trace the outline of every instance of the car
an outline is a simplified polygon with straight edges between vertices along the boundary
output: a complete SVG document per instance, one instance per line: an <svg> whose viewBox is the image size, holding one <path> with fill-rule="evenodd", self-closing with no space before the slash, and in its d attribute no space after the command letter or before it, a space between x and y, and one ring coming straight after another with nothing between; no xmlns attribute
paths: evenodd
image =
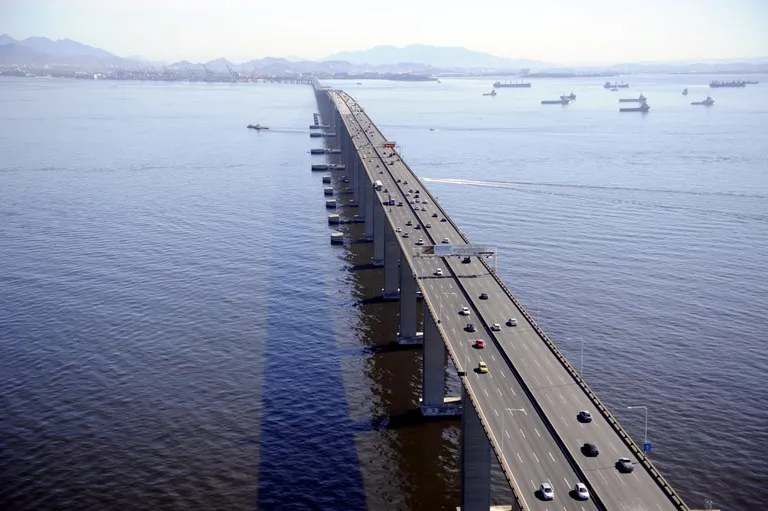
<svg viewBox="0 0 768 511"><path fill-rule="evenodd" d="M426 223L425 226L426 228L430 228L432 227L431 224L432 223Z"/></svg>
<svg viewBox="0 0 768 511"><path fill-rule="evenodd" d="M408 220L405 225L408 226L412 226L413 224L414 223L410 220Z"/></svg>
<svg viewBox="0 0 768 511"><path fill-rule="evenodd" d="M584 423L588 423L592 421L592 415L590 411L586 410L581 410L578 415L578 419L579 421Z"/></svg>
<svg viewBox="0 0 768 511"><path fill-rule="evenodd" d="M466 264L471 263L471 258L470 256L466 256L462 259L462 263Z"/></svg>
<svg viewBox="0 0 768 511"><path fill-rule="evenodd" d="M424 207L422 207L421 210L422 212L426 212L426 208Z"/></svg>
<svg viewBox="0 0 768 511"><path fill-rule="evenodd" d="M422 200L422 204L428 204L428 201L426 200Z"/></svg>
<svg viewBox="0 0 768 511"><path fill-rule="evenodd" d="M401 181L401 180L399 177L397 180L397 183L400 183Z"/></svg>
<svg viewBox="0 0 768 511"><path fill-rule="evenodd" d="M479 295L479 299L483 300L487 300L488 298L488 294L484 292Z"/></svg>
<svg viewBox="0 0 768 511"><path fill-rule="evenodd" d="M590 495L588 489L584 484L579 482L575 484L574 492L579 500L588 500Z"/></svg>
<svg viewBox="0 0 768 511"><path fill-rule="evenodd" d="M461 315L467 316L470 315L470 310L468 307L464 306L462 306L459 312L460 316Z"/></svg>
<svg viewBox="0 0 768 511"><path fill-rule="evenodd" d="M413 189L411 187L408 191L409 193L413 193ZM407 184L407 183L408 182L404 183Z"/></svg>
<svg viewBox="0 0 768 511"><path fill-rule="evenodd" d="M480 361L478 365L478 372L484 374L488 372L487 364L483 361Z"/></svg>
<svg viewBox="0 0 768 511"><path fill-rule="evenodd" d="M413 205L414 203L415 205L415 201L411 200L410 201L409 203Z"/></svg>
<svg viewBox="0 0 768 511"><path fill-rule="evenodd" d="M491 330L494 331L500 331L501 329L501 327L499 323L495 323L491 326Z"/></svg>
<svg viewBox="0 0 768 511"><path fill-rule="evenodd" d="M398 205L397 203L398 206L403 206L403 202L402 201L398 201Z"/></svg>
<svg viewBox="0 0 768 511"><path fill-rule="evenodd" d="M383 193L388 193L388 188L384 188L383 191Z"/></svg>
<svg viewBox="0 0 768 511"><path fill-rule="evenodd" d="M420 201L417 195L415 198L414 196L414 201L417 203L421 202Z"/></svg>
<svg viewBox="0 0 768 511"><path fill-rule="evenodd" d="M401 227L397 227L395 230L395 232L402 232L402 228Z"/></svg>
<svg viewBox="0 0 768 511"><path fill-rule="evenodd" d="M414 227L417 230L421 230L421 226L422 225L418 224Z"/></svg>
<svg viewBox="0 0 768 511"><path fill-rule="evenodd" d="M506 325L512 327L517 326L517 320L514 318L510 318L506 321Z"/></svg>
<svg viewBox="0 0 768 511"><path fill-rule="evenodd" d="M416 243L416 245L420 246L424 245L424 243L423 239L419 238Z"/></svg>
<svg viewBox="0 0 768 511"><path fill-rule="evenodd" d="M443 276L443 272L441 268L438 268L435 272L434 274L437 276Z"/></svg>
<svg viewBox="0 0 768 511"><path fill-rule="evenodd" d="M447 222L447 219L444 217L442 217L440 221L443 222Z"/></svg>
<svg viewBox="0 0 768 511"><path fill-rule="evenodd" d="M407 185L408 183L408 181L406 180L402 182L404 183L402 184Z"/></svg>
<svg viewBox="0 0 768 511"><path fill-rule="evenodd" d="M409 238L409 234L410 233L406 232L404 233L403 233L402 237L405 238Z"/></svg>
<svg viewBox="0 0 768 511"><path fill-rule="evenodd" d="M448 238L443 238L441 243L445 244L449 244L450 242Z"/></svg>
<svg viewBox="0 0 768 511"><path fill-rule="evenodd" d="M432 216L433 218L437 218L438 216L438 214L437 213L433 213Z"/></svg>
<svg viewBox="0 0 768 511"><path fill-rule="evenodd" d="M485 344L483 340L482 339L478 339L474 341L473 347L477 349L483 349L485 346Z"/></svg>
<svg viewBox="0 0 768 511"><path fill-rule="evenodd" d="M468 323L465 328L466 331L471 332L475 332L476 330L474 324L470 323Z"/></svg>
<svg viewBox="0 0 768 511"><path fill-rule="evenodd" d="M616 464L617 469L622 473L630 473L634 470L634 466L632 462L629 458L619 458Z"/></svg>
<svg viewBox="0 0 768 511"><path fill-rule="evenodd" d="M591 457L595 457L599 455L599 450L596 444L592 443L585 443L582 448L582 451L585 456Z"/></svg>
<svg viewBox="0 0 768 511"><path fill-rule="evenodd" d="M549 483L542 483L540 487L541 496L543 500L554 500L554 491L552 487Z"/></svg>

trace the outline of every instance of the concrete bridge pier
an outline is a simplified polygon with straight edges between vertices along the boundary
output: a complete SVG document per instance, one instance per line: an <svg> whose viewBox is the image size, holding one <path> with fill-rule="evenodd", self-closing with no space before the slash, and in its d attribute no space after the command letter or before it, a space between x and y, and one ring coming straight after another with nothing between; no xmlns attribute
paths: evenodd
<svg viewBox="0 0 768 511"><path fill-rule="evenodd" d="M462 400L465 404L462 416L462 426L460 460L461 466L461 488L460 499L462 511L489 511L491 502L491 447L490 442L483 428L477 411L470 401L466 392L466 388L462 384Z"/></svg>
<svg viewBox="0 0 768 511"><path fill-rule="evenodd" d="M373 208L373 233L374 251L372 261L374 266L380 267L385 265L385 233L387 221L383 209L384 206L379 202L378 195L373 194L373 201L377 202Z"/></svg>
<svg viewBox="0 0 768 511"><path fill-rule="evenodd" d="M418 318L417 289L416 282L409 266L402 262L402 253L401 256L400 279L400 300L398 344L423 344L423 333L417 331L418 325Z"/></svg>
<svg viewBox="0 0 768 511"><path fill-rule="evenodd" d="M382 290L382 297L386 300L396 300L400 298L399 275L401 252L396 233L388 223L384 226L385 232L384 275L384 287Z"/></svg>
<svg viewBox="0 0 768 511"><path fill-rule="evenodd" d="M376 196L371 183L363 171L362 185L364 190L365 216L364 232L363 239L367 241L372 241L374 238L374 224L375 220L374 215L374 209Z"/></svg>
<svg viewBox="0 0 768 511"><path fill-rule="evenodd" d="M461 398L445 398L445 347L432 314L425 309L424 316L423 352L422 395L420 406L423 416L453 416L461 414Z"/></svg>

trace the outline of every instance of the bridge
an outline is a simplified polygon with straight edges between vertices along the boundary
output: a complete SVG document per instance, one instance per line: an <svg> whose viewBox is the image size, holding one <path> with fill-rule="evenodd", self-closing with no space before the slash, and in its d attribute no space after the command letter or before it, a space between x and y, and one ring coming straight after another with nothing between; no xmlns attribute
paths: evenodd
<svg viewBox="0 0 768 511"><path fill-rule="evenodd" d="M387 140L354 98L340 90L325 87L315 80L313 85L323 124L328 125L341 152L350 193L341 207L355 208L358 220L364 221L364 239L373 242L373 264L384 268L382 299L399 301L399 342L423 344L422 411L425 415L461 414L461 510L489 510L492 456L497 460L512 491L511 510L556 510L685 511L688 507L497 275L491 247L473 245L395 150L395 143ZM446 352L462 380L460 401L444 395ZM580 481L589 489L590 500L577 500L573 487ZM628 474L617 470L618 458L629 458L636 468ZM539 489L546 482L554 489L554 500L545 501ZM423 332L419 332L417 296L423 296ZM597 444L599 456L586 456L584 443ZM582 410L591 411L592 420L584 423L577 418ZM475 339L483 339L486 347L479 349L474 346ZM482 361L488 368L487 374L477 369Z"/></svg>

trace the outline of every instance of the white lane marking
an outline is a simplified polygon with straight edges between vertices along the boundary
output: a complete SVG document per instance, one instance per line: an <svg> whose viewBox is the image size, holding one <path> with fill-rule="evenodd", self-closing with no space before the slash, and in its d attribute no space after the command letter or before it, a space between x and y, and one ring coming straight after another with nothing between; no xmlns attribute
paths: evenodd
<svg viewBox="0 0 768 511"><path fill-rule="evenodd" d="M546 377L548 381L551 384L549 385L553 385L553 383L550 377L547 375Z"/></svg>
<svg viewBox="0 0 768 511"><path fill-rule="evenodd" d="M534 359L535 362L538 367L542 367L541 366L539 362L538 359Z"/></svg>
<svg viewBox="0 0 768 511"><path fill-rule="evenodd" d="M626 486L626 484L623 480L622 477L617 473L619 472L614 472L615 475L622 485Z"/></svg>
<svg viewBox="0 0 768 511"><path fill-rule="evenodd" d="M510 389L514 396L515 395L516 397L516 393L515 391L511 386Z"/></svg>
<svg viewBox="0 0 768 511"><path fill-rule="evenodd" d="M523 363L527 368L528 364L527 361L523 359Z"/></svg>
<svg viewBox="0 0 768 511"><path fill-rule="evenodd" d="M533 480L530 480L531 483L533 488L536 489L536 485L534 484Z"/></svg>
<svg viewBox="0 0 768 511"><path fill-rule="evenodd" d="M553 404L553 402L551 398L551 396L547 395L548 402L549 400L551 404L552 402Z"/></svg>
<svg viewBox="0 0 768 511"><path fill-rule="evenodd" d="M556 461L551 452L548 453L553 462Z"/></svg>
<svg viewBox="0 0 768 511"><path fill-rule="evenodd" d="M570 485L565 477L563 478L565 482L567 487L570 487Z"/></svg>
<svg viewBox="0 0 768 511"><path fill-rule="evenodd" d="M536 454L534 453L532 453L538 463L540 463L540 461Z"/></svg>
<svg viewBox="0 0 768 511"><path fill-rule="evenodd" d="M507 437L507 438L511 438L511 437L508 432L509 431L504 430L506 431L504 432Z"/></svg>
<svg viewBox="0 0 768 511"><path fill-rule="evenodd" d="M503 395L500 389L497 388L497 390L500 396L504 396Z"/></svg>
<svg viewBox="0 0 768 511"><path fill-rule="evenodd" d="M495 361L496 360L494 355L491 355L491 358Z"/></svg>
<svg viewBox="0 0 768 511"><path fill-rule="evenodd" d="M565 418L561 416L562 417L560 417L562 421L567 428L568 424Z"/></svg>
<svg viewBox="0 0 768 511"><path fill-rule="evenodd" d="M501 374L503 378L506 378L505 374L503 371Z"/></svg>
<svg viewBox="0 0 768 511"><path fill-rule="evenodd" d="M541 436L537 429L535 427L534 430L539 438L540 436L541 438Z"/></svg>
<svg viewBox="0 0 768 511"><path fill-rule="evenodd" d="M489 397L489 395L486 389L484 388L483 390L487 397Z"/></svg>
<svg viewBox="0 0 768 511"><path fill-rule="evenodd" d="M520 431L522 436L524 437L522 438L526 438L526 436L522 429L519 428Z"/></svg>
<svg viewBox="0 0 768 511"><path fill-rule="evenodd" d="M562 394L561 392L559 395L559 396L561 400L563 403L567 403L567 401Z"/></svg>
<svg viewBox="0 0 768 511"><path fill-rule="evenodd" d="M598 472L598 473L605 483L608 484L608 482L607 480L601 471Z"/></svg>
<svg viewBox="0 0 768 511"><path fill-rule="evenodd" d="M659 510L662 511L663 511L662 507L657 503L656 505Z"/></svg>
<svg viewBox="0 0 768 511"><path fill-rule="evenodd" d="M537 385L541 385L540 384L538 377L534 375L533 377L536 382Z"/></svg>
<svg viewBox="0 0 768 511"><path fill-rule="evenodd" d="M616 448L613 443L609 441L609 444L614 451L617 452L618 452Z"/></svg>
<svg viewBox="0 0 768 511"><path fill-rule="evenodd" d="M498 418L499 414L498 411L495 409L494 408L494 412Z"/></svg>
<svg viewBox="0 0 768 511"><path fill-rule="evenodd" d="M523 461L519 453L516 453L519 460L522 465Z"/></svg>

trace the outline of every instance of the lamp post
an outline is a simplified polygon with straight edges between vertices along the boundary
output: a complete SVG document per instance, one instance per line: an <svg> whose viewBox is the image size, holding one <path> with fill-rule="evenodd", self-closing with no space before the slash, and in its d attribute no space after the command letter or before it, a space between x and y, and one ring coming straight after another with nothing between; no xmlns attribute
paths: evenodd
<svg viewBox="0 0 768 511"><path fill-rule="evenodd" d="M582 376L583 378L583 368L584 342L583 337L579 335L579 336L576 337L580 340L581 343L580 348L580 365L579 372ZM570 336L565 339L571 340Z"/></svg>
<svg viewBox="0 0 768 511"><path fill-rule="evenodd" d="M505 434L504 425L504 418L507 413L502 413L501 430L501 440L502 456L502 460L506 465L506 461L504 449L504 432ZM504 411L506 412L510 412L511 416L513 411L526 413L524 409L505 408Z"/></svg>
<svg viewBox="0 0 768 511"><path fill-rule="evenodd" d="M637 406L627 406L627 409L643 409L645 413L645 418L644 437L644 445L647 444L647 425L648 413L647 406L641 405Z"/></svg>

